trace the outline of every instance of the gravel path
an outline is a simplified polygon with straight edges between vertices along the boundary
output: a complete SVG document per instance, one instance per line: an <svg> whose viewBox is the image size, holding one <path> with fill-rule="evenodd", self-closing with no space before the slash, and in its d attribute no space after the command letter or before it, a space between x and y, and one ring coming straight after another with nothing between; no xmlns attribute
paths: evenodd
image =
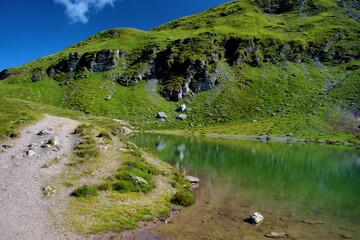
<svg viewBox="0 0 360 240"><path fill-rule="evenodd" d="M43 196L42 188L46 186L46 182L51 176L52 172L47 169L42 168L43 165L50 162L58 156L69 157L78 139L76 135L71 134L79 123L76 121L69 119L49 116L45 116L45 118L33 125L28 126L21 131L21 136L4 144L13 146L7 150L3 147L0 148L4 152L0 152L0 239L4 239L8 240L15 239L67 239L68 237L57 232L53 226L47 209L52 200ZM55 147L47 148L41 148L41 144L55 138L60 142L59 150ZM42 136L37 134L44 129L54 132L48 135ZM28 157L27 150L30 155L35 154ZM34 146L29 147L30 143Z"/></svg>

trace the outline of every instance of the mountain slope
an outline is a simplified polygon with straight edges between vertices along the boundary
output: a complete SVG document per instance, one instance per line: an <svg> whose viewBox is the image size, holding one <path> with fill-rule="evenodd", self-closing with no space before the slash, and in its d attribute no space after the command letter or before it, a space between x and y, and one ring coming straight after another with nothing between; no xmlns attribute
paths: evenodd
<svg viewBox="0 0 360 240"><path fill-rule="evenodd" d="M134 124L144 129L188 129L192 131L239 134L283 136L287 134L302 138L359 141L360 110L359 97L360 88L358 79L360 56L359 37L360 29L358 9L360 5L355 1L313 0L286 0L267 1L242 0L227 3L196 15L182 18L156 28L148 32L132 29L111 29L95 35L58 53L0 73L0 89L5 97L25 99L83 111L88 114L109 116L129 120ZM191 109L184 121L175 119L179 113L172 111L185 102ZM154 117L158 111L164 111L169 116L166 121Z"/></svg>

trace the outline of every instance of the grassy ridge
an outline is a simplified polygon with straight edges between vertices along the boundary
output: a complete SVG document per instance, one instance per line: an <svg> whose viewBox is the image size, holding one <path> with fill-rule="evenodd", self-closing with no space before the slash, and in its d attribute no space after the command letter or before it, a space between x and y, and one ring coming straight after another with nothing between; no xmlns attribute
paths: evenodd
<svg viewBox="0 0 360 240"><path fill-rule="evenodd" d="M358 120L360 109L357 99L360 93L358 81L359 71L359 39L360 27L358 22L351 18L339 7L338 2L329 0L314 0L302 5L295 1L284 1L280 3L263 1L242 0L227 3L196 15L182 18L160 26L148 32L132 29L111 29L95 35L56 54L46 57L11 70L12 76L0 82L0 91L2 96L27 100L80 111L88 115L103 116L127 120L141 129L165 129L234 134L283 136L290 132L300 138L359 141ZM45 74L47 68L67 58L70 53L77 52L81 53L98 51L103 49L119 49L127 52L127 56L111 71L99 73L86 73L90 77L83 79L68 78L60 83ZM208 60L213 53L220 57L221 78L218 85L211 90L190 95L180 103L167 102L159 93L163 92L165 87L178 88L186 81L181 74L187 67L185 63ZM158 84L144 79L134 86L125 87L115 82L120 78L126 76L135 76L145 69L149 70L151 57L162 51L173 53L159 60L164 65L177 64L174 59L165 58L171 56L181 63L179 68L166 79L159 79ZM177 113L172 111L185 102L192 109L184 121L176 120ZM30 80L36 68L44 69L41 81L34 83ZM164 111L170 117L164 123L155 117L158 111ZM237 56L248 56L244 61L234 65ZM210 65L205 71L214 70L214 64ZM239 43L242 48L237 49L235 43ZM259 61L254 67L254 57ZM112 99L105 100L110 94Z"/></svg>
<svg viewBox="0 0 360 240"><path fill-rule="evenodd" d="M0 99L0 141L6 141L9 137L13 138L18 136L20 128L25 125L30 124L37 121L42 118L41 114L32 111L28 104L24 102L16 101L12 101L5 99Z"/></svg>

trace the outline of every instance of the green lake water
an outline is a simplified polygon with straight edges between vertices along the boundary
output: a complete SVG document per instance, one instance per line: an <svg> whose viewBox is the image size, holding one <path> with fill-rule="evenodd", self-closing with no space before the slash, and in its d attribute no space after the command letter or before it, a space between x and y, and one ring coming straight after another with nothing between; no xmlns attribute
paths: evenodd
<svg viewBox="0 0 360 240"><path fill-rule="evenodd" d="M291 238L300 239L360 239L360 151L354 148L315 144L280 142L264 142L240 139L195 137L175 135L151 134L138 134L131 138L138 146L152 148L161 158L186 174L197 176L201 180L199 188L195 190L197 202L191 207L185 209L168 224L159 227L157 231L171 239L262 239L267 232L287 232ZM249 215L256 211L261 212L265 219L260 225L254 226L244 221Z"/></svg>

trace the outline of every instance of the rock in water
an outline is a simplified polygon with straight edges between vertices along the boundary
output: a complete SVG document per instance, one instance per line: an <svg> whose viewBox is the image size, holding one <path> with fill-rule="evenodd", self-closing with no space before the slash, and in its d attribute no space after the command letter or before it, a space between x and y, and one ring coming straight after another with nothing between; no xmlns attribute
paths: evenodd
<svg viewBox="0 0 360 240"><path fill-rule="evenodd" d="M189 175L184 177L187 179L192 183L196 183L200 181L199 178L192 176Z"/></svg>
<svg viewBox="0 0 360 240"><path fill-rule="evenodd" d="M285 232L279 233L275 232L271 232L271 233L265 235L266 237L273 238L278 238L287 237L287 234Z"/></svg>
<svg viewBox="0 0 360 240"><path fill-rule="evenodd" d="M261 223L264 219L264 217L258 212L256 212L250 215L250 219L252 219L252 221L256 224Z"/></svg>
<svg viewBox="0 0 360 240"><path fill-rule="evenodd" d="M158 118L167 118L166 114L163 112L158 112L157 115Z"/></svg>
<svg viewBox="0 0 360 240"><path fill-rule="evenodd" d="M185 120L187 116L186 114L180 114L177 118L181 120Z"/></svg>

